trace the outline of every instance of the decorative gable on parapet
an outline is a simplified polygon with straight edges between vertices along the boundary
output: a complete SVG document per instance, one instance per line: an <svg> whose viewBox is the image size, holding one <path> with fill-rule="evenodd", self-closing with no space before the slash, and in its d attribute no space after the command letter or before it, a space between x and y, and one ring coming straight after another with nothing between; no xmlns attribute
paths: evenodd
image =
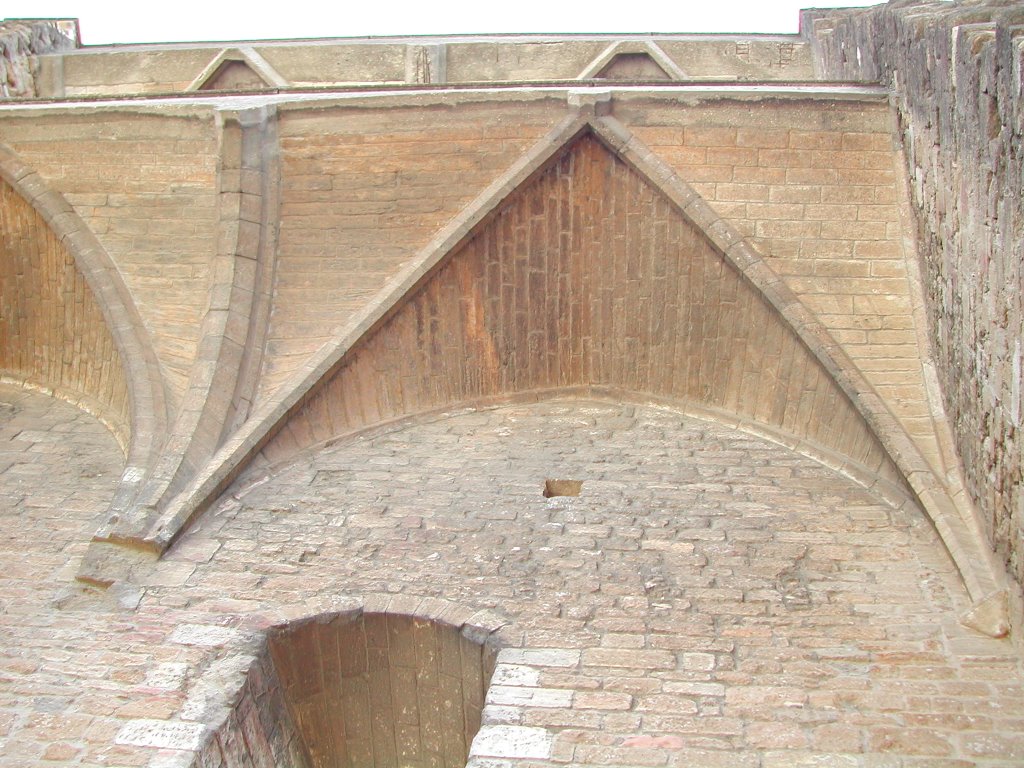
<svg viewBox="0 0 1024 768"><path fill-rule="evenodd" d="M228 48L221 51L188 86L187 91L254 91L285 87L290 84L270 64L251 47Z"/></svg>
<svg viewBox="0 0 1024 768"><path fill-rule="evenodd" d="M608 47L584 69L577 80L599 79L621 81L682 81L687 79L685 72L669 58L661 48L652 42L621 41Z"/></svg>

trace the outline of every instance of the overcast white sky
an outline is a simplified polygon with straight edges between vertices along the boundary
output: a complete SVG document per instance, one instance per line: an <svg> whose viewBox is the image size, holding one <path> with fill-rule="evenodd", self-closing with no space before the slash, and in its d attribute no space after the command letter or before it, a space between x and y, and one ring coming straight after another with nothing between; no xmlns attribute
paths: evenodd
<svg viewBox="0 0 1024 768"><path fill-rule="evenodd" d="M444 0L429 2L365 0L358 2L295 0L265 4L257 0L245 3L234 0L172 0L163 3L116 0L2 0L0 11L4 18L78 17L84 45L118 43L396 35L530 32L741 32L796 33L800 8L872 5L876 0L650 0L562 2L554 0Z"/></svg>

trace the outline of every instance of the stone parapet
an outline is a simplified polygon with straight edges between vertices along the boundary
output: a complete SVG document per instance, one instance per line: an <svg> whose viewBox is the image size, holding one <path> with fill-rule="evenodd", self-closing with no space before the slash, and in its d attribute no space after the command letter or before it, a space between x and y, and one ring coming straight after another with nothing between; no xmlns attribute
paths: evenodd
<svg viewBox="0 0 1024 768"><path fill-rule="evenodd" d="M806 82L813 79L808 45L796 35L696 35L692 34L564 35L494 35L360 38L95 46L41 58L37 96L51 99L155 95L192 92L291 91L349 88L460 86L503 83L636 82Z"/></svg>

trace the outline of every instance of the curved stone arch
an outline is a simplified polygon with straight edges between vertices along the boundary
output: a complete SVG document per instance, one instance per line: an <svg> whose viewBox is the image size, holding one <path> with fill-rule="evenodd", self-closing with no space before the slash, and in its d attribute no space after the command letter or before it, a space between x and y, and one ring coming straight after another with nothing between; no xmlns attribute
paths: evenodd
<svg viewBox="0 0 1024 768"><path fill-rule="evenodd" d="M884 459L869 468L881 472L887 463L910 486L938 530L975 602L984 601L1002 590L1002 580L969 507L961 498L955 499L841 347L749 243L690 187L617 121L605 115L609 93L591 92L576 101L590 100L590 114L579 113L568 118L435 237L406 270L389 283L374 302L339 333L337 342L322 349L275 401L266 403L234 441L228 443L146 536L158 551L166 548L198 510L235 477L244 465L287 429L302 410L313 408L318 391L341 370L344 360L385 323L438 272L470 234L514 192L527 183L584 134L589 132L609 151L667 198L751 289L778 314L784 324L842 394L836 404L845 399L880 446ZM283 438L285 445L305 447L324 438L317 430L332 430L329 412L320 407L315 416L327 425L314 427L309 419ZM1006 626L991 626L991 634L1005 633Z"/></svg>
<svg viewBox="0 0 1024 768"><path fill-rule="evenodd" d="M694 401L655 396L647 392L592 385L559 387L481 398L410 414L365 426L356 430L325 439L279 461L249 468L237 478L234 494L241 499L250 491L310 459L321 451L355 439L369 439L406 430L419 425L443 420L468 412L481 412L513 405L538 403L566 399L623 404L667 410L686 417L735 430L783 447L815 461L871 493L882 503L894 509L918 508L912 489L900 482L895 482L827 447L813 441L796 437L770 425Z"/></svg>
<svg viewBox="0 0 1024 768"><path fill-rule="evenodd" d="M552 658L564 666L579 660L582 652L524 648L522 632L500 613L434 597L366 592L355 595L321 596L311 600L232 616L229 624L181 624L169 638L169 643L209 646L207 658L193 664L187 698L204 701L202 720L180 711L154 729L153 719L127 720L117 735L118 743L147 747L162 746L164 735L174 733L177 748L191 759L181 765L201 766L222 764L224 756L262 758L271 750L281 766L310 766L310 745L331 748L360 734L336 727L342 720L322 718L323 711L338 705L343 681L357 677L372 681L376 673L388 674L388 662L407 668L433 662L437 672L404 676L413 686L429 688L437 673L460 676L464 688L473 689L471 705L482 709L489 683L524 673L538 675ZM358 646L338 641L361 633L364 649L370 634L396 640L394 654L375 654L386 666L375 671L356 653ZM525 727L519 731L550 747L555 735L546 729ZM475 734L493 738L493 728L477 723L471 734L466 722L454 724L470 738ZM464 667L470 661L479 662L479 675ZM316 670L317 686L307 685L310 670ZM419 690L413 692L413 706L419 699ZM456 657L442 658L447 651Z"/></svg>
<svg viewBox="0 0 1024 768"><path fill-rule="evenodd" d="M115 514L128 508L150 463L156 454L158 437L163 433L167 419L165 398L158 363L144 326L128 290L110 256L67 200L5 145L0 144L0 176L42 219L69 252L77 269L87 283L98 306L121 359L128 391L130 435L126 453L126 466L119 489L110 508Z"/></svg>

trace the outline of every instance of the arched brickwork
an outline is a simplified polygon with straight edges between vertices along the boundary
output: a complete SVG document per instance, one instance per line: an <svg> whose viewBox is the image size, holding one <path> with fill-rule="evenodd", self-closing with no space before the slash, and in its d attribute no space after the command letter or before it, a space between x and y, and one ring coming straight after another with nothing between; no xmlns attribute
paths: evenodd
<svg viewBox="0 0 1024 768"><path fill-rule="evenodd" d="M587 132L531 181L512 194L427 282L343 360L339 370L262 451L266 461L277 462L303 448L387 420L456 403L537 390L586 385L605 386L715 408L763 423L841 454L893 481L900 476L858 411L773 307L718 253L708 238L640 175Z"/></svg>
<svg viewBox="0 0 1024 768"><path fill-rule="evenodd" d="M224 704L191 766L274 765L283 768L312 768L316 766L466 766L474 736L482 733L486 741L493 727L480 727L491 679L498 674L507 681L536 681L540 670L529 665L530 654L520 652L521 634L509 630L509 621L504 615L439 599L367 592L359 596L325 596L247 615L241 632L196 624L179 631L175 637L184 643L217 636L249 662L248 668L211 665L199 676L198 685ZM134 742L148 738L144 724L128 728Z"/></svg>
<svg viewBox="0 0 1024 768"><path fill-rule="evenodd" d="M130 436L129 392L121 356L93 293L66 246L34 208L4 180L0 179L0 305L0 373L52 390L96 413L113 431L124 449Z"/></svg>
<svg viewBox="0 0 1024 768"><path fill-rule="evenodd" d="M459 626L410 615L372 613L321 618L276 630L269 638L270 654L289 710L311 765L420 766L465 766L472 740L479 729L486 690L494 664L494 650L460 632Z"/></svg>
<svg viewBox="0 0 1024 768"><path fill-rule="evenodd" d="M128 515L140 485L157 452L167 419L165 392L158 362L131 296L109 256L67 200L8 148L0 145L0 184L2 188L3 248L8 250L0 267L0 293L5 321L0 321L5 336L17 327L18 341L4 339L2 346L10 361L0 362L0 372L13 369L6 376L45 388L99 416L114 433L126 455L126 468L110 509L110 520L116 521Z"/></svg>

